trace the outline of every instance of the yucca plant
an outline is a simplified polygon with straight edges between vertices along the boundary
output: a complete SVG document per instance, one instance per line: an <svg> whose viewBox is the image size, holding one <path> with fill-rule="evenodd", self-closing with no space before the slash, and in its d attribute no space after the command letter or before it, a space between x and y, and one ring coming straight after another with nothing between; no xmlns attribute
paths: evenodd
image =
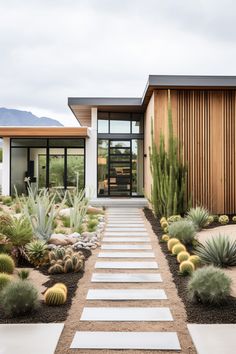
<svg viewBox="0 0 236 354"><path fill-rule="evenodd" d="M192 221L195 226L197 231L199 231L207 225L209 221L209 214L208 210L203 207L198 206L194 208L189 208L191 209L187 212L187 216L186 214L188 220Z"/></svg>
<svg viewBox="0 0 236 354"><path fill-rule="evenodd" d="M229 236L219 234L218 236L213 237L205 242L204 244L198 243L194 253L199 256L203 264L211 264L215 266L223 268L236 265L236 241L230 239Z"/></svg>

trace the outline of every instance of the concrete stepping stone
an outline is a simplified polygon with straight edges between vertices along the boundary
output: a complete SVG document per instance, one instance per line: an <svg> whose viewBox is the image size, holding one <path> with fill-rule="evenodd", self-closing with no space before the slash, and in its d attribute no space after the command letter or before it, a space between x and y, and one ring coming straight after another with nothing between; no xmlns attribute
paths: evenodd
<svg viewBox="0 0 236 354"><path fill-rule="evenodd" d="M105 242L110 242L112 243L117 242L121 243L132 242L138 243L151 242L151 241L150 237L142 237L144 236L138 237L133 237L135 236L127 237L113 237L109 236L107 237L103 237L102 241Z"/></svg>
<svg viewBox="0 0 236 354"><path fill-rule="evenodd" d="M162 282L162 278L160 274L158 273L151 274L147 273L94 273L92 276L91 282L95 282L102 283L100 282L109 283L158 283Z"/></svg>
<svg viewBox="0 0 236 354"><path fill-rule="evenodd" d="M108 226L110 227L106 227L106 232L143 232L147 231L147 229L143 227L129 228L131 227L113 227L115 228Z"/></svg>
<svg viewBox="0 0 236 354"><path fill-rule="evenodd" d="M132 236L148 236L148 232L129 232L131 231L127 232L106 232L105 230L104 235L105 236L130 236L134 235Z"/></svg>
<svg viewBox="0 0 236 354"><path fill-rule="evenodd" d="M32 354L51 354L55 353L56 347L62 331L64 326L64 323L47 323L29 324L22 323L18 324L0 324L0 354L23 354L27 353Z"/></svg>
<svg viewBox="0 0 236 354"><path fill-rule="evenodd" d="M169 308L165 307L84 307L80 320L81 321L152 321L150 322L157 321L174 321Z"/></svg>
<svg viewBox="0 0 236 354"><path fill-rule="evenodd" d="M158 265L157 262L130 262L126 261L120 262L104 262L100 261L102 262L96 262L95 265L95 269L158 269Z"/></svg>
<svg viewBox="0 0 236 354"><path fill-rule="evenodd" d="M162 289L91 289L90 291L89 289L87 296L87 300L162 300L167 299L166 292Z"/></svg>
<svg viewBox="0 0 236 354"><path fill-rule="evenodd" d="M143 244L139 245L130 244L120 245L114 245L107 244L101 246L102 251L103 250L151 250L152 248L152 246L148 244L144 245Z"/></svg>
<svg viewBox="0 0 236 354"><path fill-rule="evenodd" d="M132 223L134 224L128 223L111 223L109 222L106 224L107 228L111 228L112 226L112 228L119 227L117 228L124 227L134 228L141 227L145 227L144 223Z"/></svg>
<svg viewBox="0 0 236 354"><path fill-rule="evenodd" d="M102 241L105 242L112 242L110 243L117 242L123 243L130 242L137 242L141 243L150 242L150 238L148 237L103 237Z"/></svg>
<svg viewBox="0 0 236 354"><path fill-rule="evenodd" d="M153 252L100 252L98 255L99 258L155 258L155 256Z"/></svg>
<svg viewBox="0 0 236 354"><path fill-rule="evenodd" d="M176 332L104 332L98 331L94 332L82 331L77 331L70 347L72 349L122 349L126 350L130 349L145 350L179 350L181 349L178 338Z"/></svg>

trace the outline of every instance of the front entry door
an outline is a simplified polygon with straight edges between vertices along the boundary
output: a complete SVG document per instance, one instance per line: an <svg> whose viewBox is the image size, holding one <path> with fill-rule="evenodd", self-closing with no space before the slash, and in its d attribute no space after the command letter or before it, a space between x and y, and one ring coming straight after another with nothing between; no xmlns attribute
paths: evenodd
<svg viewBox="0 0 236 354"><path fill-rule="evenodd" d="M126 197L130 197L132 189L132 157L131 140L109 140L109 167L108 165L109 172L109 196L114 197L114 196L121 197L121 196Z"/></svg>

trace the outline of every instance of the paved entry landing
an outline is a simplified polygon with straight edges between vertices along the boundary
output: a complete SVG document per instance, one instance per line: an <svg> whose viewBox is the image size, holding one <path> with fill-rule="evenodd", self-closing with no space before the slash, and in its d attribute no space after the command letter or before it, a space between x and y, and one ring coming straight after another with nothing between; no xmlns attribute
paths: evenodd
<svg viewBox="0 0 236 354"><path fill-rule="evenodd" d="M102 250L98 253L84 307L80 315L80 320L70 348L82 353L89 353L101 349L108 353L113 350L121 350L124 354L128 349L130 353L134 353L138 350L158 353L178 351L181 349L174 317L168 301L168 294L163 287L165 281L161 275L162 270L159 266L158 258L153 247L153 242L158 242L150 231L141 210L137 208L109 208L106 212L106 227L102 243Z"/></svg>

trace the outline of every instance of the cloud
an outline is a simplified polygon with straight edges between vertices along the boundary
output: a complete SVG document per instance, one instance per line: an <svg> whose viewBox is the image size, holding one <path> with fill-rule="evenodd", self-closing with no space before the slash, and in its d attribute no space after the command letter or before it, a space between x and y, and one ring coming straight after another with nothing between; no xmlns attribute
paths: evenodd
<svg viewBox="0 0 236 354"><path fill-rule="evenodd" d="M236 53L235 42L236 32L234 28L236 6L234 1L172 0L127 0L123 1L107 0L20 0L0 0L0 106L16 108L30 108L36 115L41 111L48 116L59 119L65 124L77 124L67 105L67 96L141 96L147 79L148 74L207 74L236 75L234 60Z"/></svg>

